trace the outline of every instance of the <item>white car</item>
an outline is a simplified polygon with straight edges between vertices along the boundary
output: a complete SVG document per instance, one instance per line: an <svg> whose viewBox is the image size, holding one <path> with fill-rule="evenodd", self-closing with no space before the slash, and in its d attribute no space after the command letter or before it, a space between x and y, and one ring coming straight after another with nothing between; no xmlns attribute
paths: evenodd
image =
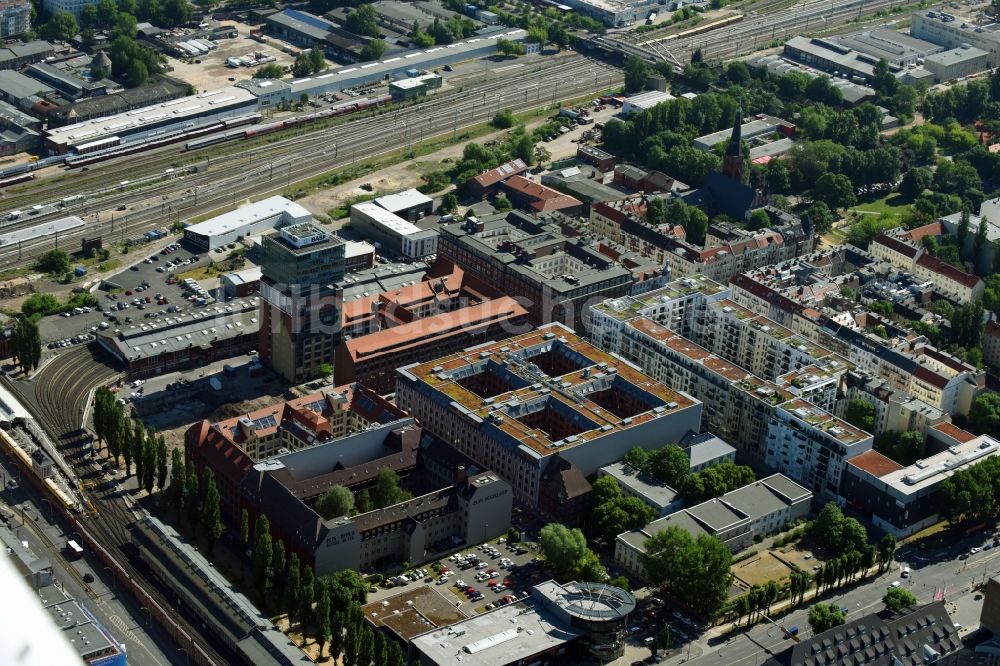
<svg viewBox="0 0 1000 666"><path fill-rule="evenodd" d="M890 588L899 588L901 585L900 581L896 580L889 585Z"/></svg>
<svg viewBox="0 0 1000 666"><path fill-rule="evenodd" d="M976 554L976 553L980 552L980 548L978 547L974 547L970 549L969 554L972 555Z"/></svg>

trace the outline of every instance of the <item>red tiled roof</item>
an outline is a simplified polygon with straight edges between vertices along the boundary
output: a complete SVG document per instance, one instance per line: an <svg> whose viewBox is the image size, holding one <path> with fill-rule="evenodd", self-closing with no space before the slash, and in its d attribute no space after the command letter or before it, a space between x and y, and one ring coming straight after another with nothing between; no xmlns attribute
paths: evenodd
<svg viewBox="0 0 1000 666"><path fill-rule="evenodd" d="M932 428L953 439L962 443L965 443L971 441L976 438L976 436L958 427L951 423L943 422L936 425Z"/></svg>
<svg viewBox="0 0 1000 666"><path fill-rule="evenodd" d="M969 288L973 288L982 280L977 276L973 275L960 270L953 266L925 252L917 261L918 264L937 274L942 276Z"/></svg>
<svg viewBox="0 0 1000 666"><path fill-rule="evenodd" d="M540 212L544 212L582 206L582 202L570 196L519 175L515 175L506 180L503 185L508 189L517 192L526 197L535 200L529 205L534 209Z"/></svg>
<svg viewBox="0 0 1000 666"><path fill-rule="evenodd" d="M485 172L474 177L474 180L482 187L490 187L505 179L528 170L528 166L522 160L518 158L493 169Z"/></svg>
<svg viewBox="0 0 1000 666"><path fill-rule="evenodd" d="M915 247L883 233L879 233L872 241L884 246L894 251L910 258L915 258L920 253L919 249Z"/></svg>
<svg viewBox="0 0 1000 666"><path fill-rule="evenodd" d="M903 469L903 466L880 453L874 450L870 450L848 459L847 463L856 467L876 477L881 477L897 470Z"/></svg>
<svg viewBox="0 0 1000 666"><path fill-rule="evenodd" d="M947 378L923 366L918 365L913 374L916 378L920 379L929 384L938 388L943 388L947 386L948 380Z"/></svg>
<svg viewBox="0 0 1000 666"><path fill-rule="evenodd" d="M941 221L936 221L925 225L921 226L908 231L902 235L912 241L921 241L924 237L931 236L940 236L945 233Z"/></svg>

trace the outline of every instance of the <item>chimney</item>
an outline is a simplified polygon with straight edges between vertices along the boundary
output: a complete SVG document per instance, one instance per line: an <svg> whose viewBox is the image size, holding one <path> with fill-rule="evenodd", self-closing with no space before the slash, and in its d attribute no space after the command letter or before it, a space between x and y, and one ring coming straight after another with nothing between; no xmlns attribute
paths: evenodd
<svg viewBox="0 0 1000 666"><path fill-rule="evenodd" d="M466 478L466 469L464 465L459 465L456 470L455 481L455 485L459 485L465 482Z"/></svg>

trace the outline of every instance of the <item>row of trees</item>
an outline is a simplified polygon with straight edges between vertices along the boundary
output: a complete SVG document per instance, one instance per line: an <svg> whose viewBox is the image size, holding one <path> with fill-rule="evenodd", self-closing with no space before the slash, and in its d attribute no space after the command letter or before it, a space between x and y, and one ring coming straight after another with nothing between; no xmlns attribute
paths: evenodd
<svg viewBox="0 0 1000 666"><path fill-rule="evenodd" d="M367 601L368 583L354 570L343 570L331 575L317 578L310 566L301 564L297 552L288 552L283 541L272 536L268 518L262 514L256 521L252 535L249 529L249 517L244 509L241 521L241 541L245 549L252 545L252 576L254 588L266 607L274 611L287 613L290 625L298 624L304 638L312 637L319 646L321 658L325 647L332 659L351 666L402 666L404 659L397 642L385 640L381 632L374 631L364 619L361 608Z"/></svg>
<svg viewBox="0 0 1000 666"><path fill-rule="evenodd" d="M302 77L321 72L326 68L326 62L323 50L317 47L305 51L301 51L297 54L292 66L292 74L296 77Z"/></svg>
<svg viewBox="0 0 1000 666"><path fill-rule="evenodd" d="M94 413L94 429L99 441L106 443L109 455L114 459L116 464L124 463L125 478L131 476L133 462L139 486L152 495L154 488L161 490L165 489L168 473L168 455L164 436L145 426L139 420L131 421L125 413L124 409L114 393L104 386L100 386L95 394Z"/></svg>
<svg viewBox="0 0 1000 666"><path fill-rule="evenodd" d="M630 465L653 476L680 492L688 504L695 504L716 497L753 482L756 478L751 468L726 461L691 474L688 454L676 444L670 444L650 452L636 446L626 454L624 461Z"/></svg>

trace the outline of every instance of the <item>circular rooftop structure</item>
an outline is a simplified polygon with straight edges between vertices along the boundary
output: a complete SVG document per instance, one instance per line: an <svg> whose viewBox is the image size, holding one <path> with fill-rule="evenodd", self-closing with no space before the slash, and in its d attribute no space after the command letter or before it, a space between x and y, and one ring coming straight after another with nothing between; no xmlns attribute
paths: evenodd
<svg viewBox="0 0 1000 666"><path fill-rule="evenodd" d="M563 586L563 592L560 596L559 605L572 616L585 621L600 621L604 622L624 619L636 608L636 598L629 592L620 588L601 583L583 582L574 582Z"/></svg>

